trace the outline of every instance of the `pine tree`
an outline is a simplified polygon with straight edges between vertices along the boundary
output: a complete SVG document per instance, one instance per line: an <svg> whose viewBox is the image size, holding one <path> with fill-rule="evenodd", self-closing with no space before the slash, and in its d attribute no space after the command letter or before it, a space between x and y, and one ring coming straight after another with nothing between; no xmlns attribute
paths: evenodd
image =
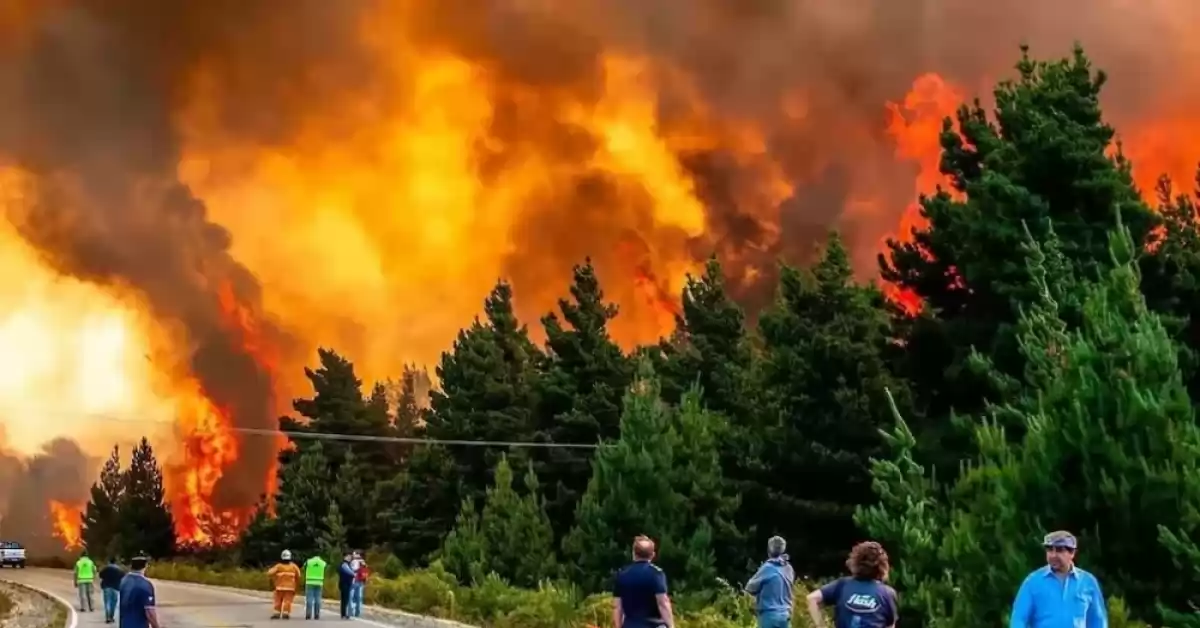
<svg viewBox="0 0 1200 628"><path fill-rule="evenodd" d="M578 508L576 527L563 543L566 554L574 560L575 579L591 590L601 590L613 572L627 560L630 544L636 536L644 534L658 541L659 561L682 589L711 587L716 575L713 552L714 521L721 526L731 503L709 496L701 497L699 491L725 486L716 457L716 436L720 433L715 416L701 410L699 393L695 390L685 395L682 414L664 403L650 361L641 360L637 378L624 400L619 440L606 442L596 455L591 480Z"/></svg>
<svg viewBox="0 0 1200 628"><path fill-rule="evenodd" d="M979 413L987 400L1002 399L995 374L983 376L967 364L974 349L989 359L1000 376L1019 378L1026 364L1014 334L1020 306L1036 298L1037 289L1027 268L1012 252L1021 247L1023 221L1039 242L1045 239L1051 224L1060 237L1064 259L1080 277L1094 277L1112 265L1106 249L1114 208L1139 244L1155 227L1159 220L1141 200L1132 183L1129 164L1120 155L1110 156L1114 131L1103 119L1098 98L1107 77L1095 71L1080 48L1071 58L1049 63L1033 61L1024 48L1016 80L1001 82L994 92L996 105L993 122L979 104L959 109L956 128L947 120L942 136L942 172L950 177L957 199L944 189L921 199L921 212L929 226L915 230L911 243L888 242L890 253L879 258L884 279L915 292L927 305L927 313L912 323L906 343L906 370L931 418L946 417L952 408L963 413ZM958 472L956 459L937 468L944 478ZM1009 437L1019 438L1023 425L1006 425ZM1080 313L1063 310L1063 317L1074 326ZM962 450L966 442L952 441L946 447Z"/></svg>
<svg viewBox="0 0 1200 628"><path fill-rule="evenodd" d="M609 335L607 325L617 314L617 306L606 302L592 263L588 259L583 265L574 267L574 280L570 290L572 298L559 300L560 317L552 312L541 319L547 338L547 351L538 388L539 406L538 411L539 437L547 442L568 443L597 443L604 439L615 439L618 434L622 397L632 378L632 364ZM548 489L547 509L556 535L560 539L569 531L574 519L574 511L591 475L592 451L576 448L548 448L540 458L539 471L543 477L555 479Z"/></svg>
<svg viewBox="0 0 1200 628"><path fill-rule="evenodd" d="M334 501L339 507L339 512L345 528L345 541L353 547L366 547L371 545L376 505L370 498L370 494L367 488L369 479L379 474L379 470L370 469L365 461L359 458L352 447L346 451L346 455L338 472L333 486L330 491Z"/></svg>
<svg viewBox="0 0 1200 628"><path fill-rule="evenodd" d="M528 471L525 478L525 494L521 495L513 488L513 473L506 457L502 457L496 468L493 486L487 490L486 499L479 521L480 530L483 540L488 570L519 586L536 587L541 580L554 576L557 570L554 555L554 539L549 520L538 492L537 480L532 470Z"/></svg>
<svg viewBox="0 0 1200 628"><path fill-rule="evenodd" d="M446 534L446 530L452 528L457 507L453 505L463 492L460 487L454 459L443 446L422 446L415 449L406 465L394 477L376 486L374 503L381 505L376 517L377 534L376 538L407 564L414 564L422 561L438 550Z"/></svg>
<svg viewBox="0 0 1200 628"><path fill-rule="evenodd" d="M118 506L118 519L120 523L120 554L130 557L141 551L152 557L167 557L174 553L175 545L174 521L167 504L163 483L162 470L147 439L143 438L132 453L131 462L124 472L122 480L123 494Z"/></svg>
<svg viewBox="0 0 1200 628"><path fill-rule="evenodd" d="M763 534L782 534L789 542L794 563L804 573L831 574L840 572L846 549L863 537L852 520L857 507L874 503L869 461L883 453L881 431L892 428L892 416L884 390L891 389L908 408L907 385L890 374L888 360L894 350L888 309L883 295L875 287L855 285L847 252L837 234L832 233L822 259L807 272L783 266L776 303L760 317L759 328L763 342L762 379L766 397L763 404L765 440L763 484L769 492L768 509L758 518Z"/></svg>
<svg viewBox="0 0 1200 628"><path fill-rule="evenodd" d="M300 452L280 469L275 497L276 519L276 528L273 532L282 546L302 555L310 555L319 550L318 536L328 512L333 484L324 450L324 443L317 442Z"/></svg>
<svg viewBox="0 0 1200 628"><path fill-rule="evenodd" d="M264 498L256 507L253 515L240 539L240 557L243 563L259 567L271 564L277 559L283 549L290 549L281 543L280 534L280 527L276 518L271 515L267 500Z"/></svg>
<svg viewBox="0 0 1200 628"><path fill-rule="evenodd" d="M537 366L543 357L513 313L512 289L506 282L499 282L483 304L487 322L476 321L459 335L451 350L443 354L437 373L441 389L430 392L430 411L425 413L425 432L429 438L447 440L532 441L536 433L535 413L536 407ZM463 498L470 497L479 504L501 454L495 448L463 447L450 450L436 450L451 455L454 471L438 477L430 474L444 471L443 461L425 455L414 461L408 477L423 475L417 485L444 482L438 489L423 488L426 494L416 499L446 498L443 502L422 507L440 538L452 525L457 508Z"/></svg>
<svg viewBox="0 0 1200 628"><path fill-rule="evenodd" d="M743 312L728 294L720 265L714 256L707 263L700 277L689 276L682 297L682 314L676 317L676 331L671 339L660 343L658 350L649 353L660 376L664 399L677 404L697 383L705 407L722 415L724 419L718 439L723 445L720 450L723 476L733 491L741 495L741 507L736 517L737 538L716 538L718 568L726 578L738 577L749 566L747 559L752 549L742 541L754 537L762 514L769 506L760 478L764 471L760 465L764 435L758 420L758 390L755 385L753 355Z"/></svg>
<svg viewBox="0 0 1200 628"><path fill-rule="evenodd" d="M454 528L447 537L438 555L445 568L462 582L470 584L481 584L489 572L489 567L486 544L480 528L480 518L473 501L468 498L463 500L456 518Z"/></svg>
<svg viewBox="0 0 1200 628"><path fill-rule="evenodd" d="M336 565L340 564L343 556L347 549L347 530L337 503L332 501L328 504L326 514L321 523L319 545L320 552L331 564Z"/></svg>
<svg viewBox="0 0 1200 628"><path fill-rule="evenodd" d="M373 393L376 398L372 404L362 395L362 383L355 373L352 363L332 350L319 349L320 368L304 370L312 386L314 393L312 398L295 400L292 407L309 421L305 424L293 422L288 426L290 430L361 436L389 436L390 428L385 397L381 388ZM342 442L330 442L323 446L323 452L333 471L337 473L346 456L350 445ZM360 453L367 459L369 468L382 470L392 463L386 448L377 446ZM309 447L312 441L301 441L293 443L300 452Z"/></svg>
<svg viewBox="0 0 1200 628"><path fill-rule="evenodd" d="M102 468L99 481L93 484L90 490L90 499L86 506L83 521L82 535L85 545L94 556L114 556L122 542L119 507L124 499L124 488L119 447L115 445L110 456Z"/></svg>

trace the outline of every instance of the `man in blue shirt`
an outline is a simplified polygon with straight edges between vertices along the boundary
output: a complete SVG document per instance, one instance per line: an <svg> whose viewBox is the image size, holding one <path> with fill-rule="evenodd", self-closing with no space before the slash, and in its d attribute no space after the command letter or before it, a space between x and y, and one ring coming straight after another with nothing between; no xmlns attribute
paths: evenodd
<svg viewBox="0 0 1200 628"><path fill-rule="evenodd" d="M1030 573L1018 590L1010 620L1010 628L1107 628L1108 624L1106 607L1099 583L1094 576L1074 565L1077 548L1076 538L1067 531L1056 531L1045 536L1043 544L1048 565Z"/></svg>
<svg viewBox="0 0 1200 628"><path fill-rule="evenodd" d="M786 552L786 541L781 537L775 536L768 540L768 558L744 587L747 592L756 596L756 608L759 628L790 628L790 621L793 603L793 591L795 575Z"/></svg>
<svg viewBox="0 0 1200 628"><path fill-rule="evenodd" d="M121 580L119 596L119 628L160 628L155 605L155 589L152 583L146 578L144 573L149 559L143 555L138 555L131 560L131 571Z"/></svg>
<svg viewBox="0 0 1200 628"><path fill-rule="evenodd" d="M651 562L655 556L655 543L647 537L638 535L633 544L633 563L621 570L616 577L613 592L614 599L613 616L613 628L675 628L671 602L669 598L665 574L662 570Z"/></svg>

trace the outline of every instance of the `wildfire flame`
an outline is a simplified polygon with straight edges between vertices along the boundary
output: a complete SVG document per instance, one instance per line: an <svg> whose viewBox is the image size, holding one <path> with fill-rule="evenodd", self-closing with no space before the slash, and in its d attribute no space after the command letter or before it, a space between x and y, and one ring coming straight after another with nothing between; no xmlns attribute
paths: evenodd
<svg viewBox="0 0 1200 628"><path fill-rule="evenodd" d="M48 505L51 519L53 536L61 540L67 550L73 550L82 547L82 506L66 504L55 500L50 500Z"/></svg>

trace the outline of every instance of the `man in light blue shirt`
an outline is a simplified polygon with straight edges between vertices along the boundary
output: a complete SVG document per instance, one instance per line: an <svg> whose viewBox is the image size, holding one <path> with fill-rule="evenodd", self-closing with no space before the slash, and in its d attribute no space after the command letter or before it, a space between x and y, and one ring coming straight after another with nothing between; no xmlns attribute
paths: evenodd
<svg viewBox="0 0 1200 628"><path fill-rule="evenodd" d="M1077 547L1076 538L1068 532L1056 531L1045 536L1043 544L1046 552L1047 566L1032 572L1023 582L1016 596L1010 620L1010 628L1108 628L1108 622L1105 601L1098 581L1092 574L1074 566Z"/></svg>
<svg viewBox="0 0 1200 628"><path fill-rule="evenodd" d="M745 591L756 596L756 610L759 628L789 628L793 602L794 571L785 552L787 544L782 537L774 536L768 540L768 558L745 586Z"/></svg>

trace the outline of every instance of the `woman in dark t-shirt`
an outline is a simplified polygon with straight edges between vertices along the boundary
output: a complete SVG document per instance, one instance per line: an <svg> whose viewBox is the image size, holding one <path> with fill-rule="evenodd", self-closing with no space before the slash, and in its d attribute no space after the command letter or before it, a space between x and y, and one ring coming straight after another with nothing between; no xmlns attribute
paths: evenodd
<svg viewBox="0 0 1200 628"><path fill-rule="evenodd" d="M821 606L834 606L835 628L894 628L898 619L896 592L885 583L890 567L887 554L879 543L873 542L862 542L852 549L847 564L851 575L832 582L808 594L807 600L810 617L818 628L827 627L821 612Z"/></svg>

